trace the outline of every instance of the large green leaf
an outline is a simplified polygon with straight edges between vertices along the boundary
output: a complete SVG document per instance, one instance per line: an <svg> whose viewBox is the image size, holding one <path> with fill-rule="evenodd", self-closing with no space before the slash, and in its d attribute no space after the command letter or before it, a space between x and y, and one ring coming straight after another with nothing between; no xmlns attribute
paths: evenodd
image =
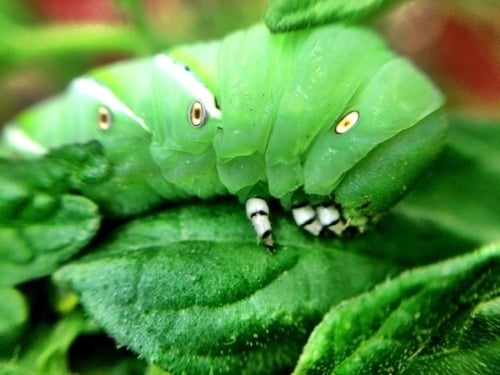
<svg viewBox="0 0 500 375"><path fill-rule="evenodd" d="M383 374L400 373L417 374L430 373L467 374L496 374L500 365L500 354L498 350L500 342L500 243L469 254L434 265L409 271L371 291L332 308L312 334L295 371L296 374L357 374L372 373Z"/></svg>
<svg viewBox="0 0 500 375"><path fill-rule="evenodd" d="M265 21L269 29L274 32L285 32L293 30L302 29L330 22L334 22L357 21L372 16L387 7L402 0L358 0L354 1L350 0L270 0L265 16Z"/></svg>
<svg viewBox="0 0 500 375"><path fill-rule="evenodd" d="M276 234L281 240L277 252L272 254L258 244L240 206L235 204L188 205L154 216L142 218L116 231L108 242L87 258L64 267L56 273L56 281L67 284L79 293L86 309L100 325L120 343L129 346L149 361L174 372L201 373L231 373L245 371L252 373L271 372L292 366L309 332L332 304L364 291L400 268L389 262L341 251L334 247L341 242L329 240L314 240L303 234L287 220L278 220Z"/></svg>

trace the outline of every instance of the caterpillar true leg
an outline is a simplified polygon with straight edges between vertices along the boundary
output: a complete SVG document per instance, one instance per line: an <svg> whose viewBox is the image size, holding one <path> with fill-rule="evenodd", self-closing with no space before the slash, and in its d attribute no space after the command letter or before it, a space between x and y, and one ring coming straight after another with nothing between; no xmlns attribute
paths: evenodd
<svg viewBox="0 0 500 375"><path fill-rule="evenodd" d="M323 227L319 221L318 221L316 216L316 212L313 207L308 204L296 206L292 209L292 213L295 221L297 225L303 228L307 231L316 236L319 235Z"/></svg>
<svg viewBox="0 0 500 375"><path fill-rule="evenodd" d="M246 212L247 216L251 221L254 228L259 238L261 238L266 246L269 248L273 247L272 230L271 225L269 219L269 209L268 205L266 201L260 198L249 198L246 202Z"/></svg>
<svg viewBox="0 0 500 375"><path fill-rule="evenodd" d="M321 205L316 208L316 211L319 222L321 223L323 227L329 227L329 226L337 224L341 219L340 213L336 207L332 205L328 206L325 206Z"/></svg>
<svg viewBox="0 0 500 375"><path fill-rule="evenodd" d="M318 206L316 209L318 219L322 226L325 227L339 236L341 236L346 227L350 224L344 223L341 217L339 210L333 205L328 206Z"/></svg>

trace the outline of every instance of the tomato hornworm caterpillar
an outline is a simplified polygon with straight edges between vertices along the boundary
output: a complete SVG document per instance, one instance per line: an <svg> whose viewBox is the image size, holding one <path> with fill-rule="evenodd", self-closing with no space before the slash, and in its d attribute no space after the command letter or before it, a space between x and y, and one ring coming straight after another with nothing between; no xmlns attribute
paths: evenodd
<svg viewBox="0 0 500 375"><path fill-rule="evenodd" d="M3 153L34 157L62 144L98 140L114 167L112 182L81 192L99 204L103 212L111 216L128 216L147 210L166 200L174 201L198 197L204 199L227 194L236 195L242 201L259 237L269 246L273 244L267 199L277 198L285 209L291 210L298 225L317 236L325 227L340 235L348 227L363 229L368 221L384 212L400 199L439 150L444 140L446 124L442 109L443 98L431 82L405 59L390 51L375 33L361 26L335 24L307 30L273 35L262 25L234 33L219 41L181 46L153 57L127 61L96 69L73 81L65 92L24 112L4 129L2 141Z"/></svg>

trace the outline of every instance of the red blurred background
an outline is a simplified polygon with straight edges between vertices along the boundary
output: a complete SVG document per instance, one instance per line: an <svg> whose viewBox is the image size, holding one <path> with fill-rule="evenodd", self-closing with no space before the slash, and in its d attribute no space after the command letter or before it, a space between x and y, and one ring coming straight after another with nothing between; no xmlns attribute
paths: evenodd
<svg viewBox="0 0 500 375"><path fill-rule="evenodd" d="M466 0L414 0L404 4L382 20L381 27L394 47L411 58L432 76L447 94L449 107L488 117L500 118L500 2L495 0L470 1Z"/></svg>

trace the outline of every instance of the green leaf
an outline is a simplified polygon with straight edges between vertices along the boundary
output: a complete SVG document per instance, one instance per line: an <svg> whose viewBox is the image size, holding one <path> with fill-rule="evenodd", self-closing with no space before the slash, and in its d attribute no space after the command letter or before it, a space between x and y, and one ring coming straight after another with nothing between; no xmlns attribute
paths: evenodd
<svg viewBox="0 0 500 375"><path fill-rule="evenodd" d="M119 343L130 347L146 359L169 371L193 373L232 373L244 371L250 373L273 372L293 366L307 335L331 305L366 290L399 268L389 262L337 250L340 241L313 240L288 220L276 220L276 235L280 240L280 247L274 255L258 244L241 207L234 204L212 204L180 207L155 216L145 217L118 229L102 247L82 260L65 266L54 275L58 283L67 284L79 294L86 311Z"/></svg>
<svg viewBox="0 0 500 375"><path fill-rule="evenodd" d="M305 347L294 374L361 374L367 372L381 374L399 373L418 374L426 373L483 374L497 374L500 357L498 349L500 341L500 243L472 253L434 265L409 271L369 292L334 307L316 328Z"/></svg>
<svg viewBox="0 0 500 375"><path fill-rule="evenodd" d="M371 16L392 5L402 0L359 0L355 1L349 0L270 0L265 16L265 23L272 32L284 32L312 27L327 23L351 21L358 21Z"/></svg>
<svg viewBox="0 0 500 375"><path fill-rule="evenodd" d="M85 246L94 236L99 227L100 217L96 205L85 197L68 194L73 185L76 186L83 181L103 178L105 171L101 171L95 160L85 157L92 153L92 148L81 145L72 146L52 152L45 157L33 160L0 162L0 237L0 285L11 285L48 274L60 263L70 257Z"/></svg>
<svg viewBox="0 0 500 375"><path fill-rule="evenodd" d="M479 244L483 244L500 240L500 125L500 121L484 121L453 117L451 121L450 131L448 144L427 175L422 177L420 182L408 196L396 206L394 212L401 214L413 220L424 220L447 232L467 238Z"/></svg>
<svg viewBox="0 0 500 375"><path fill-rule="evenodd" d="M436 227L433 221L405 216L404 212L390 213L378 224L358 237L347 237L340 239L333 236L316 238L297 227L292 221L290 213L282 213L274 206L272 219L274 237L278 247L299 246L307 249L318 248L336 249L369 257L376 262L383 261L403 268L429 263L466 252L477 246L477 242L463 237L458 233L452 233ZM236 246L242 240L256 245L257 240L251 227L243 212L244 208L232 200L222 201L202 205L194 204L176 207L162 212L160 216L144 216L107 234L105 242L101 244L98 253L131 251L148 247L158 246L185 241L214 241Z"/></svg>
<svg viewBox="0 0 500 375"><path fill-rule="evenodd" d="M91 201L79 196L64 195L58 201L54 210L41 221L20 221L11 223L3 222L0 226L0 240L2 244L0 248L0 285L11 285L49 274L62 262L70 257L85 246L98 230L99 219L96 207Z"/></svg>
<svg viewBox="0 0 500 375"><path fill-rule="evenodd" d="M5 287L0 287L0 354L2 354L3 350L16 339L27 320L28 316L28 312L26 302L24 297L20 292L13 288Z"/></svg>

